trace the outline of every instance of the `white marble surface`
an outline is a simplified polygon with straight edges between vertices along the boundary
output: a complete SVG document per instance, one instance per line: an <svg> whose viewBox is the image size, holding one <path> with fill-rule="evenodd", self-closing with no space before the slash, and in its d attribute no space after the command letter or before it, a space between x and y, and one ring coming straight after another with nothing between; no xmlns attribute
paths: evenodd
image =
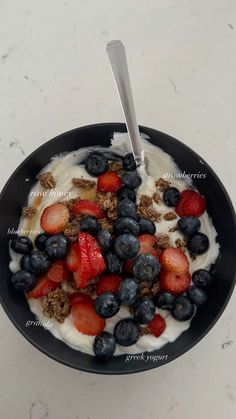
<svg viewBox="0 0 236 419"><path fill-rule="evenodd" d="M0 0L0 161L2 186L15 168L28 154L45 141L66 130L93 122L122 121L122 116L105 52L105 42L115 38L122 39L127 48L139 123L156 128L176 136L203 156L216 171L228 190L234 202L236 201L235 165L236 145L235 111L236 107L236 5L235 0L132 0L43 0L39 1L25 0ZM0 326L0 417L40 419L117 419L122 416L137 419L171 418L196 419L200 417L234 419L236 410L235 292L224 313L212 331L192 350L174 362L158 369L136 375L115 377L97 376L71 370L47 358L28 343L16 330L1 309Z"/></svg>

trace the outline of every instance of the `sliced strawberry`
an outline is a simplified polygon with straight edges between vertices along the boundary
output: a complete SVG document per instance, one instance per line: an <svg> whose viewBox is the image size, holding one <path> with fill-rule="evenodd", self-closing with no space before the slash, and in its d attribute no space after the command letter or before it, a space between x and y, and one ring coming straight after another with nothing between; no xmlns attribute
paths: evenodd
<svg viewBox="0 0 236 419"><path fill-rule="evenodd" d="M59 282L59 283L68 278L68 274L69 274L65 260L58 260L54 262L53 262L51 266L47 272L46 276L52 281Z"/></svg>
<svg viewBox="0 0 236 419"><path fill-rule="evenodd" d="M69 211L67 207L61 203L57 203L49 206L45 208L42 214L40 221L41 228L47 233L50 234L54 234L62 232L66 226L69 220Z"/></svg>
<svg viewBox="0 0 236 419"><path fill-rule="evenodd" d="M122 280L122 277L118 275L114 274L109 274L102 276L97 283L96 287L96 291L97 295L107 292L117 293L119 289L120 284Z"/></svg>
<svg viewBox="0 0 236 419"><path fill-rule="evenodd" d="M205 197L201 195L197 192L191 189L188 189L181 192L179 201L178 202L175 209L176 213L181 217L188 216L200 217L204 212L206 208L206 204Z"/></svg>
<svg viewBox="0 0 236 419"><path fill-rule="evenodd" d="M166 328L166 324L165 320L160 314L156 314L152 321L148 324L148 328L151 333L155 336L158 337L163 333Z"/></svg>
<svg viewBox="0 0 236 419"><path fill-rule="evenodd" d="M169 272L164 269L161 271L160 278L160 286L163 290L171 292L177 295L182 293L186 291L188 288L190 284L191 278L191 276L189 272L187 272L183 274L179 274L175 272Z"/></svg>
<svg viewBox="0 0 236 419"><path fill-rule="evenodd" d="M161 253L159 257L160 262L165 269L169 271L179 273L179 274L186 273L189 269L189 262L187 257L183 251L179 248L174 247L171 247L164 249Z"/></svg>
<svg viewBox="0 0 236 419"><path fill-rule="evenodd" d="M122 186L122 181L120 177L118 176L116 172L112 171L107 171L98 177L97 188L100 192L117 192Z"/></svg>
<svg viewBox="0 0 236 419"><path fill-rule="evenodd" d="M27 296L29 299L32 298L36 299L42 297L46 295L51 291L58 287L58 283L49 279L46 275L40 277L34 289L27 293Z"/></svg>
<svg viewBox="0 0 236 419"><path fill-rule="evenodd" d="M93 306L90 302L85 301L81 301L72 305L71 312L73 322L76 328L82 333L88 335L96 335L102 332L105 326L105 320L98 315L95 310Z"/></svg>
<svg viewBox="0 0 236 419"><path fill-rule="evenodd" d="M66 259L66 261L67 267L70 272L73 272L77 270L79 266L78 246L78 245L78 243L71 243L69 249Z"/></svg>
<svg viewBox="0 0 236 419"><path fill-rule="evenodd" d="M69 298L69 301L70 305L73 305L79 302L83 301L90 302L92 305L93 303L93 299L87 294L80 292L76 292L72 294L71 294Z"/></svg>
<svg viewBox="0 0 236 419"><path fill-rule="evenodd" d="M92 216L93 217L100 219L105 217L105 213L104 211L98 203L94 201L84 199L80 199L72 208L72 210L71 210L74 215L79 215L79 214Z"/></svg>
<svg viewBox="0 0 236 419"><path fill-rule="evenodd" d="M87 247L89 258L90 263L90 267L92 271L92 276L93 278L97 276L101 273L106 269L106 267L104 259L102 255L101 249L97 241L94 237L89 234L88 233L86 237L87 241Z"/></svg>

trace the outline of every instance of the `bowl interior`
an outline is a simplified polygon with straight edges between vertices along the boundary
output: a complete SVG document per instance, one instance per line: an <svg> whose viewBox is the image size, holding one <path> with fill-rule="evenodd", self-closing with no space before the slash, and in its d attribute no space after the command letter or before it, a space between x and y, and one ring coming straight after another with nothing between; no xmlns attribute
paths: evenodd
<svg viewBox="0 0 236 419"><path fill-rule="evenodd" d="M49 161L52 156L61 152L74 150L80 147L101 145L108 147L114 132L126 132L125 124L109 123L88 126L76 129L63 134L49 141L35 151L16 169L3 190L0 198L1 230L0 250L2 277L0 284L0 292L2 305L11 320L23 335L37 348L52 358L71 367L90 372L108 374L120 374L137 372L147 370L171 361L188 350L200 340L212 327L223 311L230 297L235 283L236 261L235 253L236 235L235 214L230 200L226 191L216 175L206 162L190 149L179 141L165 134L146 127L140 127L140 131L148 136L151 143L161 148L172 156L181 170L187 173L206 173L206 179L197 178L194 182L199 191L206 196L208 212L218 233L218 240L221 246L220 255L214 267L214 286L211 291L207 305L199 309L191 324L190 328L174 342L166 345L161 349L151 353L159 358L157 363L152 360L144 361L136 359L126 362L126 355L115 357L106 364L98 363L95 358L72 349L46 331L41 327L25 327L26 320L36 320L29 308L26 300L8 286L10 274L9 267L8 241L11 237L8 233L9 228L17 229L22 207L25 203L30 189L35 182L35 176Z"/></svg>

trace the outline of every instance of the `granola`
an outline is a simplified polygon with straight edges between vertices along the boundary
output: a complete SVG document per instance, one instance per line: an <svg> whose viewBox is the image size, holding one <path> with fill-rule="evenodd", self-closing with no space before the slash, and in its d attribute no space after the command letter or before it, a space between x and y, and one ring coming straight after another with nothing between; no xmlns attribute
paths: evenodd
<svg viewBox="0 0 236 419"><path fill-rule="evenodd" d="M175 242L176 246L182 248L186 247L186 246L188 242L188 241L187 237L183 237L182 239L178 238L175 240Z"/></svg>
<svg viewBox="0 0 236 419"><path fill-rule="evenodd" d="M73 186L74 186L78 188L85 189L89 189L95 187L96 183L97 182L88 179L76 178L72 178L72 182Z"/></svg>
<svg viewBox="0 0 236 419"><path fill-rule="evenodd" d="M164 220L169 221L176 219L177 217L176 213L172 211L169 212L163 215Z"/></svg>
<svg viewBox="0 0 236 419"><path fill-rule="evenodd" d="M22 216L26 218L33 218L37 213L37 209L33 207L23 207L22 210Z"/></svg>
<svg viewBox="0 0 236 419"><path fill-rule="evenodd" d="M117 195L115 193L109 192L97 192L97 200L100 205L105 211L110 210L112 211L113 210L117 207L118 201Z"/></svg>
<svg viewBox="0 0 236 419"><path fill-rule="evenodd" d="M168 234L163 234L161 235L157 235L155 236L157 241L157 245L160 249L164 249L168 247L170 247L170 238Z"/></svg>
<svg viewBox="0 0 236 419"><path fill-rule="evenodd" d="M150 207L152 205L153 201L152 197L150 197L147 195L141 195L140 200L140 201L139 205L141 206Z"/></svg>
<svg viewBox="0 0 236 419"><path fill-rule="evenodd" d="M51 318L55 318L59 323L63 323L65 319L69 314L70 309L68 295L65 291L58 287L54 291L48 292L50 293L46 296L42 298L42 302L43 314L48 317Z"/></svg>
<svg viewBox="0 0 236 419"><path fill-rule="evenodd" d="M164 178L158 178L160 179L156 180L155 185L159 191L160 190L162 192L170 186L171 182L169 182L163 179Z"/></svg>
<svg viewBox="0 0 236 419"><path fill-rule="evenodd" d="M121 175L124 171L123 167L122 162L118 161L113 161L109 163L109 170L116 172L119 175Z"/></svg>
<svg viewBox="0 0 236 419"><path fill-rule="evenodd" d="M158 204L159 204L163 201L162 200L161 196L159 192L155 192L153 195L153 197L152 197L154 202Z"/></svg>
<svg viewBox="0 0 236 419"><path fill-rule="evenodd" d="M55 179L54 178L51 172L44 172L46 173L41 173L39 176L39 181L42 187L44 187L46 189L54 189L56 185Z"/></svg>
<svg viewBox="0 0 236 419"><path fill-rule="evenodd" d="M161 214L159 213L154 209L149 207L145 207L141 205L138 205L137 212L138 215L143 218L148 219L154 222L159 222L161 218Z"/></svg>

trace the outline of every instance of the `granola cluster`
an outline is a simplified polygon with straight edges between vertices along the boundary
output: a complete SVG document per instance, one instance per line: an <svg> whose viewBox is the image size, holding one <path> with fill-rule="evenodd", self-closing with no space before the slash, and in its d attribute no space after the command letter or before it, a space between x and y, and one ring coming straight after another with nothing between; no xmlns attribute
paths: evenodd
<svg viewBox="0 0 236 419"><path fill-rule="evenodd" d="M140 203L137 208L137 214L142 218L148 219L154 222L159 222L161 218L161 214L157 212L154 208L143 206Z"/></svg>
<svg viewBox="0 0 236 419"><path fill-rule="evenodd" d="M51 318L55 318L59 323L63 323L65 319L69 314L70 310L68 295L65 291L58 287L54 291L48 292L50 293L46 296L42 298L42 302L43 314L48 317Z"/></svg>
<svg viewBox="0 0 236 419"><path fill-rule="evenodd" d="M39 181L41 186L46 189L54 189L56 185L56 184L55 180L51 172L44 172L46 173L41 173L39 176Z"/></svg>
<svg viewBox="0 0 236 419"><path fill-rule="evenodd" d="M159 191L163 192L166 189L170 186L171 182L169 182L163 179L164 178L158 178L160 179L156 180L155 185Z"/></svg>
<svg viewBox="0 0 236 419"><path fill-rule="evenodd" d="M78 178L73 178L72 181L73 186L74 186L78 188L85 189L89 189L95 187L96 183L96 182L91 180Z"/></svg>
<svg viewBox="0 0 236 419"><path fill-rule="evenodd" d="M119 175L121 175L124 171L122 163L119 161L111 161L109 164L109 170L116 172Z"/></svg>
<svg viewBox="0 0 236 419"><path fill-rule="evenodd" d="M30 206L26 207L23 207L22 210L22 216L26 218L33 218L37 213L37 209L33 207L29 207Z"/></svg>

